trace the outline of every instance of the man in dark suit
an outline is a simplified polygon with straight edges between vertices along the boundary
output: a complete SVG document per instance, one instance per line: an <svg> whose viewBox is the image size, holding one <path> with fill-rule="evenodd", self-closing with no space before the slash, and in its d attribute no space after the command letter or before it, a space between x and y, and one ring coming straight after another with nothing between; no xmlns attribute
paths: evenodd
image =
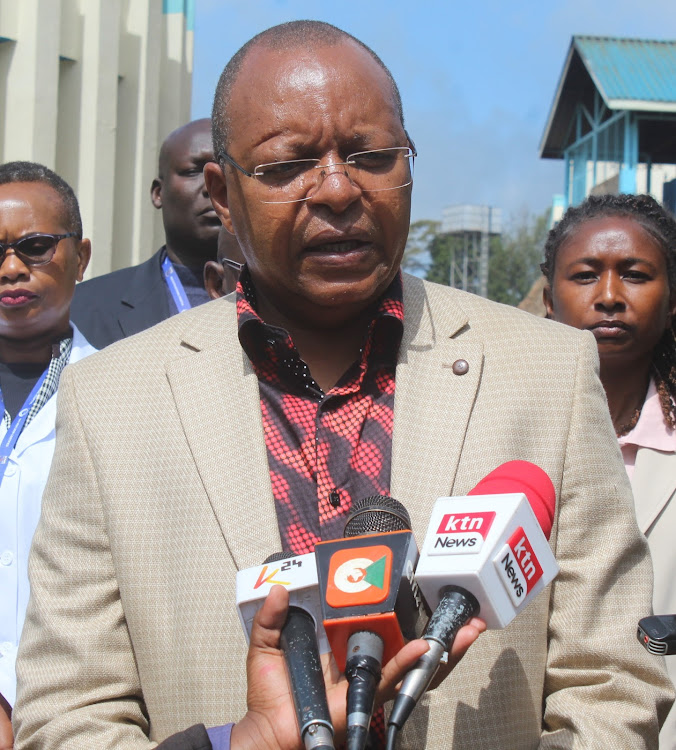
<svg viewBox="0 0 676 750"><path fill-rule="evenodd" d="M205 163L213 160L210 119L201 119L189 123L172 132L163 143L159 154L158 175L151 185L151 199L155 207L161 210L167 243L147 261L137 266L119 270L77 285L71 310L72 318L89 341L98 348L146 329L178 312L210 300L202 282L205 262L215 259L220 222L213 209L206 190L202 172Z"/></svg>

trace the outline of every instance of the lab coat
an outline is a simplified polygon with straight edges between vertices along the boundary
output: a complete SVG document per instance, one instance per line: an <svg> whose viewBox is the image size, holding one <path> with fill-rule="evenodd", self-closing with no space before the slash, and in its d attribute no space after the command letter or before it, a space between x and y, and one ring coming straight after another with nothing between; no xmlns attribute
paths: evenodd
<svg viewBox="0 0 676 750"><path fill-rule="evenodd" d="M33 535L40 516L42 494L46 483L54 450L57 390L22 432L9 458L5 474L0 485L0 693L13 706L16 691L15 660L29 596L28 568L28 555ZM96 351L73 325L73 344L68 364L75 362ZM0 426L0 440L7 430L3 422Z"/></svg>

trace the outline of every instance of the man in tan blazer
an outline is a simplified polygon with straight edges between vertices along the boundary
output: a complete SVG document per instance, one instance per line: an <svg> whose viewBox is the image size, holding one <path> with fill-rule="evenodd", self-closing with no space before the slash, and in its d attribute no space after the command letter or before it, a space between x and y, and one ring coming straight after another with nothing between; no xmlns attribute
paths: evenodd
<svg viewBox="0 0 676 750"><path fill-rule="evenodd" d="M31 559L32 597L19 655L16 727L18 749L143 749L198 722L210 727L237 720L246 710L243 671L245 648L234 604L234 574L281 547L279 481L271 482L271 435L264 429L270 390L242 346L242 311L251 307L255 327L270 336L288 333L298 353L292 372L322 402L367 355L379 300L395 300L409 218L412 144L404 130L396 84L372 52L337 29L317 22L298 22L269 30L238 53L222 75L215 101L214 138L218 162L204 170L212 201L226 228L236 234L247 262L237 293L183 314L108 349L66 372L61 383L56 454ZM649 613L653 579L646 544L636 526L628 484L598 378L595 341L587 334L403 274L403 323L392 378L384 382L394 391L392 440L380 443L391 462L389 488L411 513L413 529L421 541L436 497L465 493L498 464L514 458L534 461L550 475L558 495L551 543L561 569L558 579L505 630L483 634L456 670L419 705L401 737L400 748L507 750L531 748L656 748L659 725L673 699L662 661L646 653L635 640L637 619ZM293 496L295 508L324 500ZM262 364L275 365L274 351Z"/></svg>

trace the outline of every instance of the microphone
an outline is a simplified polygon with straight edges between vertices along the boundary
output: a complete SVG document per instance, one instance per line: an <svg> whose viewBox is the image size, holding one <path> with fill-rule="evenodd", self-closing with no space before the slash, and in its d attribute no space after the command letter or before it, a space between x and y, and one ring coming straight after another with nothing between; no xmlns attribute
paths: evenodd
<svg viewBox="0 0 676 750"><path fill-rule="evenodd" d="M321 663L317 630L320 626L325 649L320 652L327 653L329 648L320 618L321 608L319 602L316 568L313 553L295 557L290 552L281 552L272 555L266 559L263 565L237 572L236 599L239 613L248 641L251 631L251 625L255 612L260 608L272 585L281 584L289 590L289 607L286 621L281 631L280 647L284 654L300 735L306 750L334 750L333 737L334 731L329 711Z"/></svg>
<svg viewBox="0 0 676 750"><path fill-rule="evenodd" d="M387 662L403 647L405 640L419 637L422 627L423 607L422 598L414 577L418 554L407 511L399 502L389 497L380 495L363 499L355 503L344 530L345 538L317 543L315 549L325 630L339 669L344 672L348 680L346 750L360 750L365 747L383 661Z"/></svg>
<svg viewBox="0 0 676 750"><path fill-rule="evenodd" d="M403 681L388 722L388 750L393 750L396 736L434 677L444 653L449 650L459 629L478 613L490 629L503 628L543 589L553 580L559 569L548 542L553 520L556 496L552 482L542 469L528 461L511 461L501 465L489 474L465 497L438 498L434 506L416 572L416 579L428 605L435 609L423 637L429 641L429 649L418 661Z"/></svg>

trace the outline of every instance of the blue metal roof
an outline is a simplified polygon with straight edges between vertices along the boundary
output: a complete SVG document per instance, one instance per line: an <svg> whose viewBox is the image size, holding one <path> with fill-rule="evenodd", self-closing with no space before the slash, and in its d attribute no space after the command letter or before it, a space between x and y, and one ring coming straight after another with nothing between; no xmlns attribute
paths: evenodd
<svg viewBox="0 0 676 750"><path fill-rule="evenodd" d="M662 41L584 36L574 36L573 42L599 91L609 108L632 108L630 103L643 102L642 110L650 108L648 103L676 103L676 41Z"/></svg>

